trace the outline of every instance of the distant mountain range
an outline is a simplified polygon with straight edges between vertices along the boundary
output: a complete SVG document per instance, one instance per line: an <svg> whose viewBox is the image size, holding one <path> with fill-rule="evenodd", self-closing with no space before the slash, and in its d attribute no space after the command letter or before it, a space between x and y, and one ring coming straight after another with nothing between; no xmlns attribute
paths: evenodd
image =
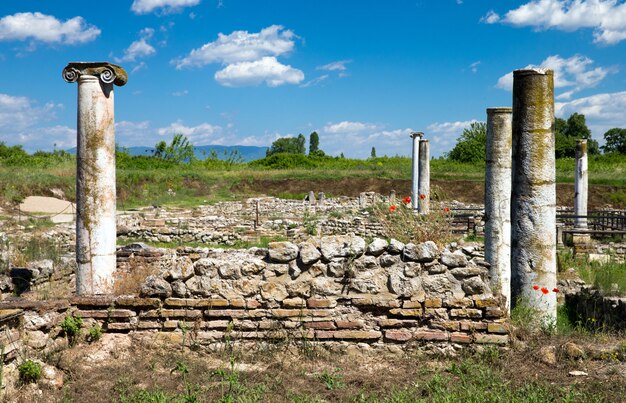
<svg viewBox="0 0 626 403"><path fill-rule="evenodd" d="M233 145L235 146L212 145L206 145L202 146L195 146L194 151L195 157L200 160L203 160L210 156L212 151L214 151L219 159L226 159L236 151L242 157L243 162L247 162L263 158L265 158L268 147L249 146ZM155 150L154 147L132 146L134 147L123 147L130 155L137 156L141 155L148 156L153 155ZM76 154L76 148L73 148L66 151L72 154Z"/></svg>

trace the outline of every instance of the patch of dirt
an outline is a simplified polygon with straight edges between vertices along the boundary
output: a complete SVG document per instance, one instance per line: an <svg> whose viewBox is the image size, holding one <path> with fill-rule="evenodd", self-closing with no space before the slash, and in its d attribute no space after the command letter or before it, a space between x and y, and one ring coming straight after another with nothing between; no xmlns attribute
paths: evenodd
<svg viewBox="0 0 626 403"><path fill-rule="evenodd" d="M389 194L391 190L395 190L398 196L409 195L411 191L411 181L374 178L343 178L335 180L312 180L294 179L272 180L259 180L251 179L243 184L235 185L232 190L236 192L248 191L275 196L282 193L299 194L305 194L312 190L316 193L322 191L328 196L344 196L357 197L359 193L372 191L385 195ZM480 204L484 203L484 182L467 180L449 181L434 180L430 182L434 193L439 192L440 200L455 200L465 203ZM613 186L597 185L589 185L588 208L592 210L603 208L624 208L626 205L613 204L609 195L619 190L625 190ZM557 184L557 206L573 207L574 184Z"/></svg>

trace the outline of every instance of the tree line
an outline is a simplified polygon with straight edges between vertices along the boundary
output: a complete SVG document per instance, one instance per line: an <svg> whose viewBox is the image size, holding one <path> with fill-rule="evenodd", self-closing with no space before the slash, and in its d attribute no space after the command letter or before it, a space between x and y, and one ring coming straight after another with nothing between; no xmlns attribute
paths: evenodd
<svg viewBox="0 0 626 403"><path fill-rule="evenodd" d="M575 157L577 139L586 139L589 155L612 154L612 153L626 155L626 129L620 128L613 128L604 133L605 143L601 148L596 140L592 139L591 130L587 127L585 116L574 112L568 119L556 118L554 126L555 132L555 158L571 158ZM483 162L485 158L487 135L487 126L485 122L472 122L469 127L464 129L455 146L446 156L451 160L460 162L475 163Z"/></svg>

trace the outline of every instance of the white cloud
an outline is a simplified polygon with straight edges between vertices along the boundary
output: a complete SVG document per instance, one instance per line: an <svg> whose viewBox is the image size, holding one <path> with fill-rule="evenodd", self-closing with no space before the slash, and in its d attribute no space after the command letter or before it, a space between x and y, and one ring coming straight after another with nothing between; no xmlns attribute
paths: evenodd
<svg viewBox="0 0 626 403"><path fill-rule="evenodd" d="M172 93L172 96L178 97L185 96L189 94L189 91L187 90L183 90L181 91L176 91Z"/></svg>
<svg viewBox="0 0 626 403"><path fill-rule="evenodd" d="M333 62L317 67L316 69L320 70L331 71L343 71L347 70L346 64L350 63L353 61L351 60L342 60Z"/></svg>
<svg viewBox="0 0 626 403"><path fill-rule="evenodd" d="M294 47L295 34L279 25L273 25L263 29L258 33L250 33L246 31L235 31L229 35L219 34L216 41L208 43L197 49L192 50L186 57L171 61L178 69L189 67L199 67L213 63L233 63L258 60L265 56L278 56L290 52Z"/></svg>
<svg viewBox="0 0 626 403"><path fill-rule="evenodd" d="M556 97L559 99L569 99L574 94L584 89L594 87L605 78L608 74L617 71L613 68L608 68L598 67L592 68L593 60L580 55L576 55L566 59L557 55L547 57L540 65L530 65L525 68L535 68L533 67L548 68L554 70L554 84L555 88L569 88L570 90L563 93ZM511 91L513 82L513 73L511 72L499 78L496 87Z"/></svg>
<svg viewBox="0 0 626 403"><path fill-rule="evenodd" d="M65 44L69 45L89 42L97 38L101 32L98 28L92 25L88 25L82 17L78 16L62 22L53 16L43 14L39 12L26 12L6 16L0 19L0 41L6 41L17 40L22 41L29 40L42 42L50 44Z"/></svg>
<svg viewBox="0 0 626 403"><path fill-rule="evenodd" d="M232 87L251 86L258 85L264 82L270 87L274 87L286 84L299 84L304 78L304 73L300 70L287 65L280 64L275 57L264 57L259 60L247 62L241 62L230 64L223 69L215 73L215 78L218 83L224 86Z"/></svg>
<svg viewBox="0 0 626 403"><path fill-rule="evenodd" d="M141 38L131 43L124 53L124 57L114 59L118 62L133 62L140 58L146 57L155 54L156 52L155 48L148 43L154 34L154 29L150 28L145 28L140 31L139 36Z"/></svg>
<svg viewBox="0 0 626 403"><path fill-rule="evenodd" d="M185 7L195 6L199 4L201 0L134 0L131 9L135 14L145 14L150 13L156 10L159 10L166 14L180 11Z"/></svg>
<svg viewBox="0 0 626 403"><path fill-rule="evenodd" d="M378 126L374 124L368 123L348 121L344 121L336 123L330 123L325 126L323 130L327 133L334 134L359 133L368 130L374 130L378 128Z"/></svg>
<svg viewBox="0 0 626 403"><path fill-rule="evenodd" d="M135 73L146 68L147 68L147 64L143 61L142 61L136 65L132 68L131 73Z"/></svg>
<svg viewBox="0 0 626 403"><path fill-rule="evenodd" d="M544 30L553 28L564 31L573 31L583 28L593 28L594 42L607 45L611 45L626 39L626 3L615 0L533 0L515 9L509 11L500 19L495 12L491 11L481 20L488 23L494 23L499 22L519 27L530 26L540 30Z"/></svg>
<svg viewBox="0 0 626 403"><path fill-rule="evenodd" d="M300 87L305 88L318 85L329 78L329 76L328 74L324 74L309 81L301 85Z"/></svg>
<svg viewBox="0 0 626 403"><path fill-rule="evenodd" d="M177 120L168 126L157 129L157 133L161 136L172 136L176 134L182 134L187 137L190 142L195 145L205 145L209 144L226 145L230 145L228 139L223 134L223 130L220 126L212 125L208 123L203 123L196 126L185 126L181 120Z"/></svg>
<svg viewBox="0 0 626 403"><path fill-rule="evenodd" d="M476 73L478 71L478 67L481 63L481 61L476 61L469 66L472 73Z"/></svg>
<svg viewBox="0 0 626 403"><path fill-rule="evenodd" d="M449 122L433 123L428 126L425 131L425 138L429 139L431 143L431 155L435 157L451 150L456 143L457 139L462 133L464 129L468 127L473 123L478 122L474 119L473 120Z"/></svg>

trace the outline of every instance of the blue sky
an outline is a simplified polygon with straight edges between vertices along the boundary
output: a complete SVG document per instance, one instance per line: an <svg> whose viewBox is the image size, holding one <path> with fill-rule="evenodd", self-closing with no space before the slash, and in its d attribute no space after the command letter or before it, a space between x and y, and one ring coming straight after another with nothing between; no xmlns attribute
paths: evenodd
<svg viewBox="0 0 626 403"><path fill-rule="evenodd" d="M76 85L63 82L60 71L69 61L108 61L122 65L130 75L127 86L115 88L117 144L151 146L182 132L196 145L212 144L269 146L275 138L319 132L321 148L331 154L366 158L374 145L379 155L410 155L409 131L424 131L435 156L450 150L464 127L474 120L485 120L485 107L511 106L511 71L531 65L555 68L557 116L568 117L573 111L585 114L594 138L602 142L602 134L611 127L626 127L626 3L616 0L571 0L493 1L475 0L390 1L153 0L111 0L107 2L78 2L39 0L0 1L0 142L23 145L28 151L74 147L76 139Z"/></svg>

